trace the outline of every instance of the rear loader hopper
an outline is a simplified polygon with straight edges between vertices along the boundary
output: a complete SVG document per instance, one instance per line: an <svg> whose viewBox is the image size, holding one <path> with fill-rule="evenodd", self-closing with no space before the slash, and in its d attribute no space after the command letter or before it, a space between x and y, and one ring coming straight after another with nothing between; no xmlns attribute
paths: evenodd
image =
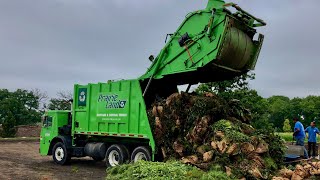
<svg viewBox="0 0 320 180"><path fill-rule="evenodd" d="M154 99L154 95L166 97L176 91L177 85L204 83L231 79L254 69L260 52L264 37L263 35L257 33L256 27L264 26L267 24L262 20L257 18L242 9L234 3L225 4L225 2L220 0L209 0L206 9L189 13L178 28L175 33L171 34L170 40L166 44L147 71L140 79L141 85L144 89L144 96L151 101Z"/></svg>

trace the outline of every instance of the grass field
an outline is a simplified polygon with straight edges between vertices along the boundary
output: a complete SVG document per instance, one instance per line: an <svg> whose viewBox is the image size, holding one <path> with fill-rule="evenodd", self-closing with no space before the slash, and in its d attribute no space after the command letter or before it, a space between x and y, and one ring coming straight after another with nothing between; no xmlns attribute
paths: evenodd
<svg viewBox="0 0 320 180"><path fill-rule="evenodd" d="M293 133L291 132L287 132L285 133L275 133L278 135L284 140L287 142L291 142L296 140L293 140ZM305 142L307 142L307 138L305 138Z"/></svg>

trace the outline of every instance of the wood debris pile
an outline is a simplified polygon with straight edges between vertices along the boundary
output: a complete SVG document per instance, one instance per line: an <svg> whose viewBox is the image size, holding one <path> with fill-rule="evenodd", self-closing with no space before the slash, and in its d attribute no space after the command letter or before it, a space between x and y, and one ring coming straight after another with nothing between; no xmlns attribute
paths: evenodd
<svg viewBox="0 0 320 180"><path fill-rule="evenodd" d="M307 179L313 177L313 179L319 179L320 173L320 161L318 162L305 162L301 164L297 164L294 168L294 170L291 170L287 168L284 168L279 171L278 175L272 178L274 180L298 180Z"/></svg>
<svg viewBox="0 0 320 180"><path fill-rule="evenodd" d="M283 141L272 133L255 130L250 124L251 115L249 110L241 106L240 102L236 100L228 102L211 93L208 93L202 96L183 93L175 93L163 101L154 103L153 107L148 112L149 120L151 125L158 150L165 160L172 158L178 159L187 164L191 164L205 170L218 165L223 168L229 176L240 178L244 177L246 178L265 179L270 178L270 175L277 170L282 162L282 157L284 153Z"/></svg>

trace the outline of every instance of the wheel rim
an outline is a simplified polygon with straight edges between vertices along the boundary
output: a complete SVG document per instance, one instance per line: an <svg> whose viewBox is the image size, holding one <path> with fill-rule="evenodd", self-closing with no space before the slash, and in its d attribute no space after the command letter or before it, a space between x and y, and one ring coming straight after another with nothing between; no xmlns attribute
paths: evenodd
<svg viewBox="0 0 320 180"><path fill-rule="evenodd" d="M55 157L58 161L62 161L64 157L64 151L62 147L58 147L57 149L56 147L55 153Z"/></svg>
<svg viewBox="0 0 320 180"><path fill-rule="evenodd" d="M115 150L113 150L109 153L108 158L109 163L111 166L115 166L119 165L119 153Z"/></svg>
<svg viewBox="0 0 320 180"><path fill-rule="evenodd" d="M140 160L148 161L147 160L146 156L143 152L139 152L135 155L134 160L134 162L136 162Z"/></svg>

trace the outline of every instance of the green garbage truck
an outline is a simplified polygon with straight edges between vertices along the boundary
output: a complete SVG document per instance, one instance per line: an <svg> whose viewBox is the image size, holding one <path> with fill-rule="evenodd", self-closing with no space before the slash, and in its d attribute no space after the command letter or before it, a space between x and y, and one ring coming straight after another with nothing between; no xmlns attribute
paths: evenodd
<svg viewBox="0 0 320 180"><path fill-rule="evenodd" d="M88 156L98 161L105 160L107 166L115 166L123 163L141 160L154 161L159 154L148 119L147 111L157 99L165 98L178 91L177 85L188 85L187 92L193 84L228 80L254 69L260 52L264 36L256 32L258 27L267 25L264 21L255 17L242 9L234 3L226 3L222 0L209 0L205 9L192 12L186 15L185 19L173 34L168 34L168 40L157 57L150 56L151 65L146 72L139 78L130 80L110 81L82 85L74 84L74 94L71 111L62 111L54 110L46 112L43 121L40 140L40 155L51 155L56 163L62 165L66 163L73 157L83 157Z"/></svg>

